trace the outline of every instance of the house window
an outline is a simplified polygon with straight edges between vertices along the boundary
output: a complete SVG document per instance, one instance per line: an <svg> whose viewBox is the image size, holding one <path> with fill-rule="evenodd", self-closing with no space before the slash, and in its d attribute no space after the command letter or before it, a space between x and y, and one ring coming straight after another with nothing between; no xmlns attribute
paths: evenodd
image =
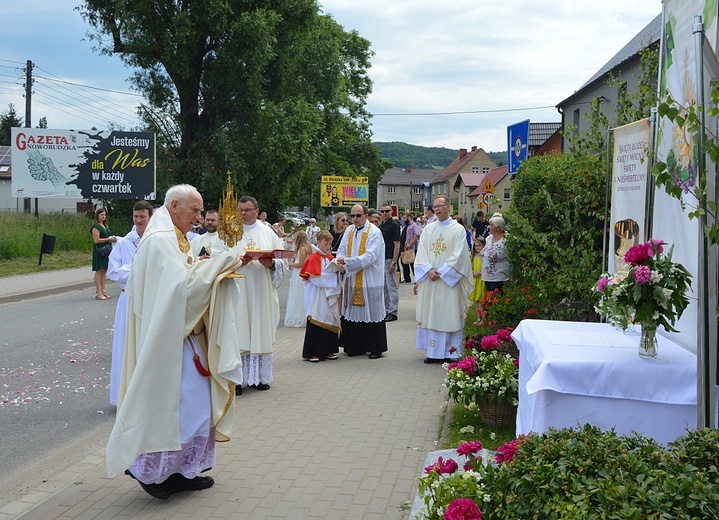
<svg viewBox="0 0 719 520"><path fill-rule="evenodd" d="M578 135L579 131L580 119L580 109L578 108L573 111L573 125L575 129L575 135Z"/></svg>
<svg viewBox="0 0 719 520"><path fill-rule="evenodd" d="M471 173L478 173L480 172L480 168L477 166L473 166L471 171L473 172Z"/></svg>
<svg viewBox="0 0 719 520"><path fill-rule="evenodd" d="M413 210L420 210L421 208L421 201L413 201L412 208L413 206Z"/></svg>
<svg viewBox="0 0 719 520"><path fill-rule="evenodd" d="M390 193L396 193L396 186L388 186L387 188L387 192Z"/></svg>
<svg viewBox="0 0 719 520"><path fill-rule="evenodd" d="M507 201L511 200L511 190L510 188L506 188L504 189L503 198L506 202Z"/></svg>
<svg viewBox="0 0 719 520"><path fill-rule="evenodd" d="M487 174L485 173L489 173L490 169L489 167L483 167L482 169L482 173Z"/></svg>
<svg viewBox="0 0 719 520"><path fill-rule="evenodd" d="M447 192L447 184L443 184L442 187L443 189L442 191L445 195Z"/></svg>
<svg viewBox="0 0 719 520"><path fill-rule="evenodd" d="M397 204L396 200L387 200L386 203L386 205L393 206L397 205Z"/></svg>
<svg viewBox="0 0 719 520"><path fill-rule="evenodd" d="M413 187L412 192L413 195L421 195L422 193L422 188L420 187Z"/></svg>

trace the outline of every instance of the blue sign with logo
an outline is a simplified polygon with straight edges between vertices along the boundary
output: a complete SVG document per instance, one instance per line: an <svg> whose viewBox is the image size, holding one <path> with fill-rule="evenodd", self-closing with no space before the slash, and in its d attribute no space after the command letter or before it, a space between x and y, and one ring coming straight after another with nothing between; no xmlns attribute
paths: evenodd
<svg viewBox="0 0 719 520"><path fill-rule="evenodd" d="M508 149L508 174L515 174L523 161L527 158L528 152L528 140L530 124L530 120L526 120L507 127Z"/></svg>

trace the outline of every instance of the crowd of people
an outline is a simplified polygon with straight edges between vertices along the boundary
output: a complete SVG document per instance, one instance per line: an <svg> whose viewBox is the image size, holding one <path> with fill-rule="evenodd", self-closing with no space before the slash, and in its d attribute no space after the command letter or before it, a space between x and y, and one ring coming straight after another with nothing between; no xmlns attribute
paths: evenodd
<svg viewBox="0 0 719 520"><path fill-rule="evenodd" d="M289 277L289 292L283 326L306 328L301 357L311 363L338 359L341 348L347 356L380 359L388 350L386 323L398 320L399 283L414 283L417 325L416 348L426 352L425 363L439 363L461 356L463 324L469 302L479 305L484 291L499 287L508 276L504 219L497 213L485 224L473 222L474 236L468 249L466 227L452 216L449 198L437 196L422 216L408 212L395 217L391 206L383 203L377 212L357 203L347 212L332 213L329 230L322 230L313 218L306 230L286 230L286 222L269 223L257 200L248 194L239 198L238 208L242 219L242 237L230 248L218 233L221 217L216 209L204 210L202 195L191 185L177 185L167 191L163 205L157 208L142 200L133 207L133 230L122 238L110 234L105 210L97 210L91 231L94 243L93 268L96 272L96 298L105 300L104 275L118 282L122 290L116 309L111 372L110 403L117 406L117 418L107 446L107 466L110 477L124 472L138 481L147 493L162 500L179 491L204 489L213 485L212 477L200 475L215 464L215 442L230 439L233 409L232 400L243 392L243 385L265 392L273 381L273 348L280 317L278 286ZM98 245L117 242L108 255L97 254Z"/></svg>

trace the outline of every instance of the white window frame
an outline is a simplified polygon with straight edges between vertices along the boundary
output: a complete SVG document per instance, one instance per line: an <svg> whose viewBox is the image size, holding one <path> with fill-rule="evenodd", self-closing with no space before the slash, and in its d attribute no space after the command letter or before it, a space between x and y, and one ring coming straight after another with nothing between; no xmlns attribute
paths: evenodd
<svg viewBox="0 0 719 520"><path fill-rule="evenodd" d="M396 186L388 186L387 189L387 193L396 193Z"/></svg>

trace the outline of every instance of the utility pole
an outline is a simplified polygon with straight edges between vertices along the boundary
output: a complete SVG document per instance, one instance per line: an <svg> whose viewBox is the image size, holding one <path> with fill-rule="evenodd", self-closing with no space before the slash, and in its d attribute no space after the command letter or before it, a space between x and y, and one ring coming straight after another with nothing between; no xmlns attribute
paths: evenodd
<svg viewBox="0 0 719 520"><path fill-rule="evenodd" d="M31 115L32 93L32 84L33 86L32 72L34 65L31 60L27 60L25 71L26 75L25 84L26 91L25 95L26 99L25 106L25 128L31 128ZM36 196L35 201L35 214L36 218L39 217L38 204L38 199Z"/></svg>

